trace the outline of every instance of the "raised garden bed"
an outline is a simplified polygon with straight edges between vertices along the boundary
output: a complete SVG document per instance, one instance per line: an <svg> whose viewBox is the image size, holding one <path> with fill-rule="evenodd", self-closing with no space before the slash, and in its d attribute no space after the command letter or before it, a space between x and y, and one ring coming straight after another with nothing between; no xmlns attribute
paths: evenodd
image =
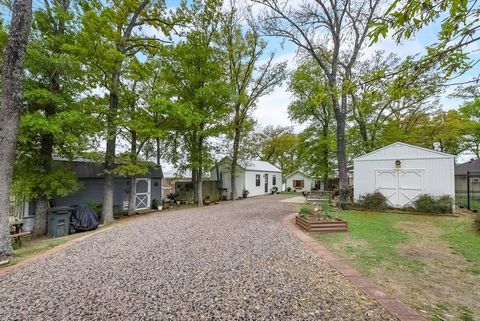
<svg viewBox="0 0 480 321"><path fill-rule="evenodd" d="M297 225L309 232L348 232L348 222L340 219L335 219L327 220L323 219L319 220L316 216L312 215L306 218L303 218L297 215L295 218Z"/></svg>

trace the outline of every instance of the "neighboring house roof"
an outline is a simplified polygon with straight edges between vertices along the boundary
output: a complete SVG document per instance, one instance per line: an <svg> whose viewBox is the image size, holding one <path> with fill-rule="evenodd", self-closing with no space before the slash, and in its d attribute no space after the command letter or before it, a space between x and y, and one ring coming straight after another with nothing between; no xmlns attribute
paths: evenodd
<svg viewBox="0 0 480 321"><path fill-rule="evenodd" d="M286 176L284 179L287 179L297 173L299 173L303 175L303 176L308 178L312 178L311 176L306 174L302 171L301 170L297 170L293 172Z"/></svg>
<svg viewBox="0 0 480 321"><path fill-rule="evenodd" d="M70 168L75 174L79 179L86 178L103 178L104 172L105 167L103 163L98 163L91 160L83 159L75 159L71 161L60 158L54 158L53 166L66 166ZM163 176L162 169L153 164L152 165L148 172L145 176L152 178L162 178ZM127 177L122 175L115 175L115 177L120 178Z"/></svg>
<svg viewBox="0 0 480 321"><path fill-rule="evenodd" d="M281 173L281 170L272 164L266 161L258 160L247 160L245 161L239 161L238 166L243 169L249 171L254 171L273 172L277 172ZM219 164L227 161L231 163L231 158L227 157L225 157L218 162ZM215 165L211 169L211 170L215 169Z"/></svg>
<svg viewBox="0 0 480 321"><path fill-rule="evenodd" d="M184 173L180 174L178 169L173 168L164 172L164 178L170 179L175 178L183 179L181 178L187 179L191 179L192 175L191 176L191 171L185 171Z"/></svg>
<svg viewBox="0 0 480 321"><path fill-rule="evenodd" d="M281 172L281 170L277 168L277 167L266 161L256 160L248 162L245 166L242 166L246 169L244 170L255 171L260 171L277 172Z"/></svg>
<svg viewBox="0 0 480 321"><path fill-rule="evenodd" d="M419 158L453 158L456 156L438 151L405 143L399 142L395 142L395 143L388 145L371 152L355 158L356 161L360 160L381 159L392 159L399 158L404 159L408 158L412 159ZM386 150L390 149L390 151Z"/></svg>
<svg viewBox="0 0 480 321"><path fill-rule="evenodd" d="M468 171L469 172L474 173L480 173L480 159L475 159L477 160L471 160L468 162L460 164L455 165L455 175L466 175Z"/></svg>

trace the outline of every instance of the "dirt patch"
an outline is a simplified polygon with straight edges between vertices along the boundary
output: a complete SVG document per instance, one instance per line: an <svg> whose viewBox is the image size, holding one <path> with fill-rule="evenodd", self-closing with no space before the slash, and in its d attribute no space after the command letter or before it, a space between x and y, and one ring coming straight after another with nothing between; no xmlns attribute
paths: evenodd
<svg viewBox="0 0 480 321"><path fill-rule="evenodd" d="M467 262L463 256L452 253L448 243L441 239L442 230L432 222L412 221L403 221L395 224L395 228L400 228L411 235L411 242L397 245L396 250L404 259L398 261L398 268L392 269L382 265L374 269L373 274L376 280L396 297L416 308L428 319L437 320L458 320L466 315L472 319L465 318L465 320L480 320L480 276L470 273L471 263Z"/></svg>

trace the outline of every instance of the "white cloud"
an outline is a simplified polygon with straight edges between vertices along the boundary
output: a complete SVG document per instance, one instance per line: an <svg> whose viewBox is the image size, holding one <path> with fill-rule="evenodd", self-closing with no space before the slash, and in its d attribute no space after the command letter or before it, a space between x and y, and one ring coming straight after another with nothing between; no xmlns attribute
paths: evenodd
<svg viewBox="0 0 480 321"><path fill-rule="evenodd" d="M291 92L287 91L289 90L286 81L283 85L278 87L268 95L260 98L257 103L257 108L253 115L262 126L272 125L277 126L291 126L292 123L288 116L288 106L291 100ZM277 54L273 61L274 63L278 63L286 61L288 70L291 71L295 69L297 65L297 56L295 51L290 51Z"/></svg>

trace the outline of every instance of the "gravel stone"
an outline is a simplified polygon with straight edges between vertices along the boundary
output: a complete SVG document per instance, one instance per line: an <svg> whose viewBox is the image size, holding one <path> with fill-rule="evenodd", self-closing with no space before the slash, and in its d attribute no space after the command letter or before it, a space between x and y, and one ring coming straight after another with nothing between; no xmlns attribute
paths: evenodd
<svg viewBox="0 0 480 321"><path fill-rule="evenodd" d="M19 267L0 277L0 320L192 320L383 320L397 320L323 261L305 248L287 229L281 222L282 217L293 211L295 205L279 202L285 196L275 195L224 203L203 208L164 212L119 225L78 242L71 247L30 264Z"/></svg>

